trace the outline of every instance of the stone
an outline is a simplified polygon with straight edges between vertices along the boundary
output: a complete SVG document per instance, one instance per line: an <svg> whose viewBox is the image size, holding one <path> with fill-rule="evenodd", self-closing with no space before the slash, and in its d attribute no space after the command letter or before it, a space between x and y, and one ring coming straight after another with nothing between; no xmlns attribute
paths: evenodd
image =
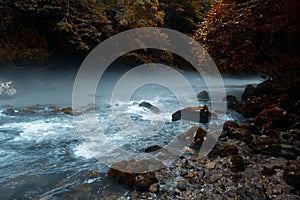
<svg viewBox="0 0 300 200"><path fill-rule="evenodd" d="M159 108L153 105L148 102L143 102L139 104L140 107L144 107L148 109L152 112L156 114L160 113L161 112Z"/></svg>
<svg viewBox="0 0 300 200"><path fill-rule="evenodd" d="M236 105L235 106L236 111L243 115L244 117L248 118L252 117L256 117L265 107L267 104L268 106L268 102L267 102L263 99L259 97L251 96L241 103L240 103Z"/></svg>
<svg viewBox="0 0 300 200"><path fill-rule="evenodd" d="M207 130L206 130L199 126L193 126L184 133L178 136L179 141L185 145L190 146L193 148L199 149L201 146L207 134ZM186 149L190 151L187 147Z"/></svg>
<svg viewBox="0 0 300 200"><path fill-rule="evenodd" d="M238 155L238 151L239 152L237 147L233 145L229 144L225 144L223 145L215 145L215 147L209 152L208 156L211 157L216 157L220 156L221 157L225 157L231 155Z"/></svg>
<svg viewBox="0 0 300 200"><path fill-rule="evenodd" d="M247 85L242 95L242 101L244 101L250 97L251 96L255 95L255 87L252 85Z"/></svg>
<svg viewBox="0 0 300 200"><path fill-rule="evenodd" d="M226 131L231 128L239 128L239 124L237 122L233 121L226 121L223 126L223 130Z"/></svg>
<svg viewBox="0 0 300 200"><path fill-rule="evenodd" d="M244 164L244 160L241 156L237 155L233 155L231 158L231 170L235 170L235 169L239 171L243 171L245 168Z"/></svg>
<svg viewBox="0 0 300 200"><path fill-rule="evenodd" d="M152 145L154 146L150 146L145 149L145 152L148 153L160 150L161 148L162 150L162 147L158 145Z"/></svg>
<svg viewBox="0 0 300 200"><path fill-rule="evenodd" d="M189 171L186 176L186 177L191 178L193 178L195 175L193 172Z"/></svg>
<svg viewBox="0 0 300 200"><path fill-rule="evenodd" d="M11 97L15 95L16 95L17 90L16 89L13 82L11 81L6 82L0 83L0 97Z"/></svg>
<svg viewBox="0 0 300 200"><path fill-rule="evenodd" d="M199 94L198 92L197 98L202 99L209 99L209 95L207 91L205 90L201 91Z"/></svg>
<svg viewBox="0 0 300 200"><path fill-rule="evenodd" d="M159 191L159 187L158 184L154 183L156 184L152 184L149 189L149 191L153 193L157 193Z"/></svg>
<svg viewBox="0 0 300 200"><path fill-rule="evenodd" d="M206 164L205 165L206 168L209 169L214 169L215 167L215 163L212 161L211 161Z"/></svg>
<svg viewBox="0 0 300 200"><path fill-rule="evenodd" d="M160 162L156 160L152 159L147 159L149 160L138 160L140 161L131 160L127 161L125 160L113 163L112 164L108 172L108 175L112 177L118 182L123 183L131 188L142 191L149 191L150 186L153 184L157 183L158 181L155 174L152 170L164 167L164 165Z"/></svg>
<svg viewBox="0 0 300 200"><path fill-rule="evenodd" d="M61 110L64 114L73 115L73 111L72 107L64 107L66 108L62 108Z"/></svg>
<svg viewBox="0 0 300 200"><path fill-rule="evenodd" d="M263 97L267 97L271 95L272 96L277 93L277 90L275 85L271 80L267 80L263 82L258 84L255 89L254 94L257 96Z"/></svg>
<svg viewBox="0 0 300 200"><path fill-rule="evenodd" d="M287 161L286 167L284 169L284 178L288 184L293 186L297 189L299 190L300 188L300 164L296 161L289 161L288 163Z"/></svg>
<svg viewBox="0 0 300 200"><path fill-rule="evenodd" d="M7 109L1 112L3 113L3 114L11 116L13 116L18 112L14 109L10 108L8 109Z"/></svg>
<svg viewBox="0 0 300 200"><path fill-rule="evenodd" d="M193 143L192 144L198 147L200 147L202 144L204 140L207 135L207 130L206 130L201 127L197 127L197 129L196 133L194 137Z"/></svg>
<svg viewBox="0 0 300 200"><path fill-rule="evenodd" d="M256 117L256 124L259 124L264 126L264 128L271 128L269 127L282 128L280 127L286 128L292 126L294 123L294 118L290 117L288 112L284 109L279 106L280 105L274 104L273 104L266 106Z"/></svg>
<svg viewBox="0 0 300 200"><path fill-rule="evenodd" d="M274 139L267 137L264 135L260 136L259 136L251 142L249 146L253 151L255 153L263 153L269 155L277 155L280 151L280 149L278 148L276 148L275 144L276 144L279 142Z"/></svg>
<svg viewBox="0 0 300 200"><path fill-rule="evenodd" d="M264 165L262 172L262 174L269 176L273 175L277 173L275 169L266 167Z"/></svg>
<svg viewBox="0 0 300 200"><path fill-rule="evenodd" d="M197 122L204 123L209 123L210 120L212 116L212 115L211 111L210 113L208 108L206 105L204 106L188 107L181 110L179 110L172 114L172 121L185 120Z"/></svg>
<svg viewBox="0 0 300 200"><path fill-rule="evenodd" d="M243 128L235 127L234 128L235 124L233 124L230 126L229 124L225 124L228 126L224 126L225 130L224 131L224 136L222 137L226 136L230 139L233 139L240 140L246 143L247 144L251 143L253 139L253 137L250 130Z"/></svg>
<svg viewBox="0 0 300 200"><path fill-rule="evenodd" d="M92 170L90 171L89 172L89 178L97 178L101 176L102 176L102 174L98 172Z"/></svg>
<svg viewBox="0 0 300 200"><path fill-rule="evenodd" d="M225 100L229 103L230 102L237 102L238 101L236 97L233 95L228 95L224 98L226 99L222 99Z"/></svg>
<svg viewBox="0 0 300 200"><path fill-rule="evenodd" d="M131 197L131 199L138 200L139 198L139 193L136 191L132 191L130 195Z"/></svg>

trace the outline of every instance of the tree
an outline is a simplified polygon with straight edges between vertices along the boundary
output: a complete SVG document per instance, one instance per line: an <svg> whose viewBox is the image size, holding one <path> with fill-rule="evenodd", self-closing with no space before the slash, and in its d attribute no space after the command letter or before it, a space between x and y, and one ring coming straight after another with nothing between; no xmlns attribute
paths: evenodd
<svg viewBox="0 0 300 200"><path fill-rule="evenodd" d="M200 25L194 36L196 40L204 44L210 54L214 59L219 68L223 71L229 70L254 71L259 71L265 76L277 81L282 85L289 85L296 80L299 81L299 51L299 14L299 1L295 0L249 0L245 1L235 0L222 0L215 3L212 8L208 13L206 19Z"/></svg>

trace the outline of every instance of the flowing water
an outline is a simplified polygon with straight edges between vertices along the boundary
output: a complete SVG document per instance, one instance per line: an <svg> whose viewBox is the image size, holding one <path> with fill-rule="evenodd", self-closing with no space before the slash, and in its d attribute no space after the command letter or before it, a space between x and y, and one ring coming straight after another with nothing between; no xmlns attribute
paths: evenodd
<svg viewBox="0 0 300 200"><path fill-rule="evenodd" d="M81 121L88 120L85 115L73 116L67 114L52 112L55 107L63 108L72 105L72 90L77 71L73 70L22 70L18 71L0 71L0 82L12 80L16 87L17 93L14 97L0 99L0 199L55 199L63 197L68 197L67 194L76 194L81 197L88 194L103 195L107 192L126 192L127 188L112 181L106 174L108 167L105 162L101 162L101 157L94 158L88 150L82 134L77 130L74 119ZM129 102L117 101L111 102L111 96L116 82L125 70L112 71L106 73L99 83L97 91L94 95L96 104L96 115L103 133L113 144L129 152L138 153L142 155L145 148L152 145L166 145L175 136L174 132L182 132L197 123L187 122L171 122L171 114L179 109L179 103L175 94L167 88L156 84L149 84L139 88L132 94ZM256 84L262 80L257 76L223 76L226 92L239 98L246 84ZM180 71L188 79L196 93L206 88L201 76L194 72ZM161 109L161 113L157 114L150 112L147 108L139 107L139 102L147 101ZM135 137L136 132L132 129L126 117L130 118L134 124L144 128L140 137ZM229 109L225 120L242 120L241 116ZM111 149L103 148L100 155L112 155L114 150L111 146ZM185 86L179 85L174 81L174 87L179 89L184 96ZM11 115L2 114L1 112L7 109L18 111ZM210 101L200 100L199 105L206 104L210 105ZM130 131L125 133L116 122ZM186 99L188 103L190 97L187 93ZM24 109L28 111L33 110L35 112L22 112ZM151 124L150 131L146 128ZM138 78L143 79L143 73ZM163 78L169 78L164 73ZM205 128L207 125L199 124Z"/></svg>

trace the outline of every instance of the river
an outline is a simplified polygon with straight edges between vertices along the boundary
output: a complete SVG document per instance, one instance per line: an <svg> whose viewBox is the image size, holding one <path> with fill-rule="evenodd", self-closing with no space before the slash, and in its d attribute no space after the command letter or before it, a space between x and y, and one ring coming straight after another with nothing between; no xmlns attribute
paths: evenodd
<svg viewBox="0 0 300 200"><path fill-rule="evenodd" d="M128 189L112 181L106 174L108 167L105 163L101 162L101 157L94 158L83 144L82 134L77 130L74 118L85 120L85 114L78 116L72 116L67 114L52 112L55 107L61 108L72 105L72 93L77 71L52 69L48 70L24 70L10 71L0 70L0 82L12 80L17 90L17 94L9 98L0 98L0 194L0 199L54 199L65 197L69 194L76 194L81 197L88 194L101 195L108 193L126 193ZM142 153L146 147L157 144L166 145L174 136L174 132L178 131L182 132L196 123L188 122L171 122L171 114L180 108L175 94L167 88L156 84L149 84L138 88L132 95L129 102L119 101L111 101L112 92L117 81L127 69L108 71L99 82L96 93L89 95L94 95L96 104L96 116L105 135L115 145L129 152ZM227 95L234 95L239 99L246 84L257 84L262 80L256 75L224 75L223 79ZM162 127L150 126L151 130L145 129L144 137L134 137L133 133L124 133L116 123L116 118L122 126L130 126L127 120L122 120L125 115L130 117L135 124L147 127L151 121ZM180 71L189 82L196 93L207 89L201 76L195 72ZM160 108L161 114L151 113L147 108L139 107L139 103L146 101ZM243 120L241 116L229 109L224 120ZM1 113L8 108L19 111L29 108L35 112L17 112L11 116ZM179 85L173 80L174 86L185 96L186 86ZM198 105L211 104L206 100L198 100ZM111 153L115 149L103 149L103 155ZM157 78L168 78L165 72L159 72L163 75ZM144 74L140 74L136 79L144 79ZM205 128L207 125L199 124ZM113 108L117 113L112 113ZM188 94L185 100L189 100ZM155 134L146 134L156 132Z"/></svg>

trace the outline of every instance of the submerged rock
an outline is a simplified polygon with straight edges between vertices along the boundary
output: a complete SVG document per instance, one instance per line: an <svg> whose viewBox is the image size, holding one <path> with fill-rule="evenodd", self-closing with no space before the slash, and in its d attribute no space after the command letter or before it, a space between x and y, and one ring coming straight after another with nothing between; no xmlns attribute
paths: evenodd
<svg viewBox="0 0 300 200"><path fill-rule="evenodd" d="M188 107L181 110L179 110L172 114L172 121L185 120L197 122L204 123L209 123L210 120L212 116L212 115L211 111L210 113L208 108L206 105L204 106Z"/></svg>
<svg viewBox="0 0 300 200"><path fill-rule="evenodd" d="M147 108L152 112L157 114L160 113L160 109L157 107L153 105L148 102L143 102L139 104L140 107L144 107Z"/></svg>
<svg viewBox="0 0 300 200"><path fill-rule="evenodd" d="M145 152L148 153L157 151L161 149L162 149L162 147L158 145L152 145L154 146L150 146L145 149Z"/></svg>
<svg viewBox="0 0 300 200"><path fill-rule="evenodd" d="M0 97L11 97L15 95L17 91L16 90L14 85L12 81L7 81L9 82L0 83Z"/></svg>

